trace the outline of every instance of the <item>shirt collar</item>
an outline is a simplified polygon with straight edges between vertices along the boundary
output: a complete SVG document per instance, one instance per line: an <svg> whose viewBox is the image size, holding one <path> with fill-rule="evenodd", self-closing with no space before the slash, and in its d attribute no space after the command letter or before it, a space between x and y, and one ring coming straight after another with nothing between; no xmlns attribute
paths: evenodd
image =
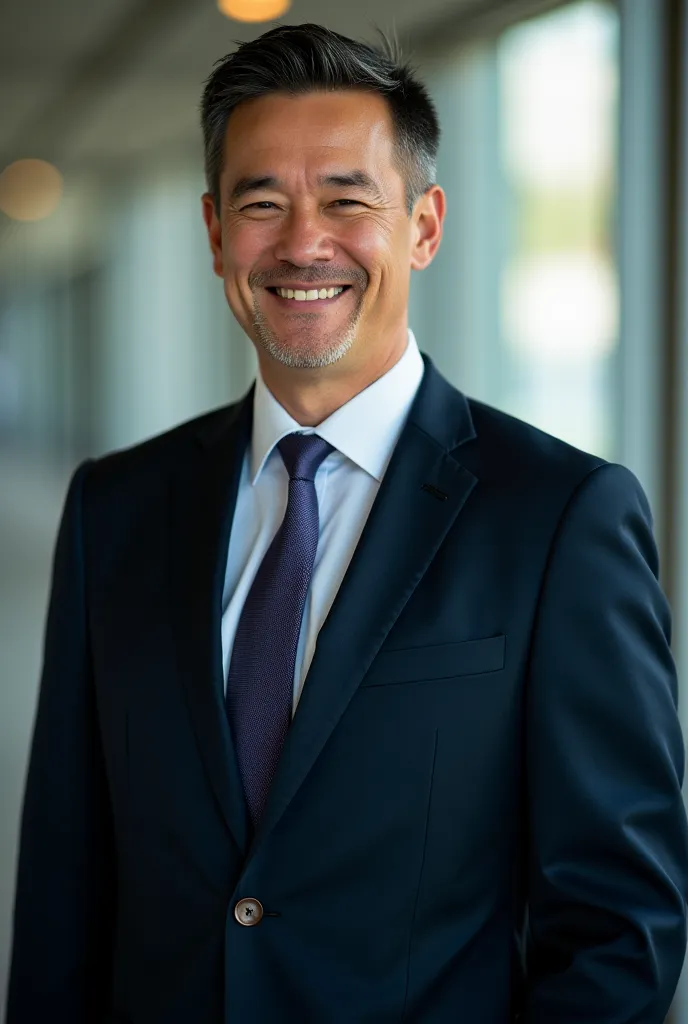
<svg viewBox="0 0 688 1024"><path fill-rule="evenodd" d="M423 376L424 364L413 332L409 328L407 347L398 362L381 377L355 396L315 427L303 427L288 413L267 388L258 369L254 397L251 448L251 480L254 485L274 447L286 435L293 432L316 433L341 453L380 482L384 474Z"/></svg>

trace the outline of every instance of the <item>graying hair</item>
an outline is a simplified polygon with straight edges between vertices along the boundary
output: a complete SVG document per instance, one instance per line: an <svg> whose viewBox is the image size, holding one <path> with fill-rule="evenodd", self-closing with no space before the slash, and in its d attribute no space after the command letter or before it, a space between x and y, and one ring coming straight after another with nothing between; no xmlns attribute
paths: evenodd
<svg viewBox="0 0 688 1024"><path fill-rule="evenodd" d="M317 24L304 24L297 26L280 26L265 33L255 40L239 44L237 50L215 62L213 70L205 83L201 104L206 183L219 215L219 187L227 125L231 113L240 103L274 93L298 95L319 91L366 90L383 96L388 103L394 128L399 168L405 180L407 210L411 213L418 198L435 183L437 153L440 137L440 128L435 107L424 85L417 79L414 69L402 57L398 41L380 32L381 44L377 46L355 41Z"/></svg>

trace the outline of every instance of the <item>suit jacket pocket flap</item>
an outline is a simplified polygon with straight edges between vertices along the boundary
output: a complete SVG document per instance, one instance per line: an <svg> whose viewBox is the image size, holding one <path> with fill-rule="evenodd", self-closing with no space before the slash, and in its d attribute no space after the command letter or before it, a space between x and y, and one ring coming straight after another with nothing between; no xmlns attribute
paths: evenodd
<svg viewBox="0 0 688 1024"><path fill-rule="evenodd" d="M375 686L440 679L498 671L504 667L505 651L505 634L492 637L440 645L380 651L360 686Z"/></svg>

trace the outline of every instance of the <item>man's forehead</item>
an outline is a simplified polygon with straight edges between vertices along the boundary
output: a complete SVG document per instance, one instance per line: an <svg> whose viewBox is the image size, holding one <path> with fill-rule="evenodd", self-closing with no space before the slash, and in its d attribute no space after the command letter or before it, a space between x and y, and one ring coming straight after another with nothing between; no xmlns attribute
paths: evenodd
<svg viewBox="0 0 688 1024"><path fill-rule="evenodd" d="M294 139L278 140L273 138L268 146L233 145L230 138L226 146L223 175L235 187L238 182L250 179L265 179L265 187L278 187L282 184L307 181L311 187L355 187L369 190L372 182L377 182L393 168L393 148L384 144L376 145L367 137L359 146L354 139L347 145L320 145L312 137L307 140Z"/></svg>
<svg viewBox="0 0 688 1024"><path fill-rule="evenodd" d="M253 99L239 105L233 112L228 120L225 143L227 156L241 146L250 144L253 150L278 151L287 147L294 146L314 152L319 148L345 151L355 149L372 149L387 145L392 141L392 121L386 102L380 97L363 92L342 91L333 93L309 93L302 96L290 96L279 93Z"/></svg>
<svg viewBox="0 0 688 1024"><path fill-rule="evenodd" d="M328 112L329 116L340 114L344 116L353 112L384 120L390 116L389 105L382 95L363 89L348 89L314 90L301 93L293 93L276 91L242 101L234 110L232 114L233 118L247 115L253 118L269 116L272 112L278 117L287 110L296 116L301 110L305 116L310 116L319 109Z"/></svg>
<svg viewBox="0 0 688 1024"><path fill-rule="evenodd" d="M372 94L351 91L332 93L311 93L297 97L274 94L242 104L231 116L226 133L223 173L226 187L246 193L249 179L266 179L264 187L277 187L307 180L310 187L346 185L370 190L373 183L379 188L381 179L394 167L394 142L385 100ZM367 113L356 100L372 101Z"/></svg>

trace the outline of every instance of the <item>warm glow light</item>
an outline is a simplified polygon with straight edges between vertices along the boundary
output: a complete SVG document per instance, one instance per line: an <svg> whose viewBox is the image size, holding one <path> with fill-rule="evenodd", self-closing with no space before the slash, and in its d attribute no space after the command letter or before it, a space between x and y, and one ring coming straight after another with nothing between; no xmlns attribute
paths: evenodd
<svg viewBox="0 0 688 1024"><path fill-rule="evenodd" d="M263 22L272 20L283 15L291 7L291 0L218 0L218 8L225 15L239 21L248 22Z"/></svg>
<svg viewBox="0 0 688 1024"><path fill-rule="evenodd" d="M22 221L37 221L50 215L56 208L62 195L63 181L61 174L53 165L38 159L21 159L7 166L0 176L0 209L12 219Z"/></svg>

